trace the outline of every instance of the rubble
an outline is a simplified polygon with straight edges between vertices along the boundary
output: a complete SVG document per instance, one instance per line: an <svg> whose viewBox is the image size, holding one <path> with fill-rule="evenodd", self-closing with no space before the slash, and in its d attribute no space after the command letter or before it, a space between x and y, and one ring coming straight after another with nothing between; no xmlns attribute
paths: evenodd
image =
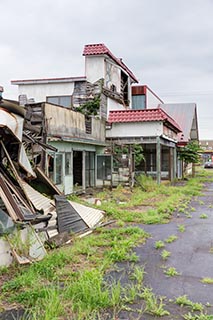
<svg viewBox="0 0 213 320"><path fill-rule="evenodd" d="M21 264L30 263L42 259L47 253L44 247L44 242L55 243L59 246L65 242L69 241L72 232L78 233L87 232L101 221L103 214L102 210L93 209L67 200L39 167L32 167L25 150L25 146L29 147L28 141L43 148L54 148L46 145L34 137L29 130L23 130L24 119L26 115L24 108L14 101L6 100L2 98L0 102L0 250L2 258L0 265L8 265L14 260ZM45 189L48 190L48 196L36 190L36 186L45 185Z"/></svg>

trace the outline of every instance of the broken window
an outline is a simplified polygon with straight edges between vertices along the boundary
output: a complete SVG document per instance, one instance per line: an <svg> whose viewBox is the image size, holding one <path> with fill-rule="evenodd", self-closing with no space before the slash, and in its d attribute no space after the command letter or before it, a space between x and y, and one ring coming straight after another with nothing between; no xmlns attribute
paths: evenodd
<svg viewBox="0 0 213 320"><path fill-rule="evenodd" d="M69 95L65 96L50 96L46 98L47 102L57 105L64 107L69 107L69 109L72 105L72 95Z"/></svg>
<svg viewBox="0 0 213 320"><path fill-rule="evenodd" d="M94 187L95 183L95 153L93 152L86 152L85 155L85 167L86 183L86 187Z"/></svg>
<svg viewBox="0 0 213 320"><path fill-rule="evenodd" d="M63 182L63 154L61 153L57 153L55 154L49 154L48 157L48 177L57 185L62 184Z"/></svg>
<svg viewBox="0 0 213 320"><path fill-rule="evenodd" d="M65 153L65 175L70 175L72 174L71 169L71 153Z"/></svg>
<svg viewBox="0 0 213 320"><path fill-rule="evenodd" d="M123 101L126 106L129 106L129 94L128 89L129 91L128 81L128 77L125 73L121 71L121 93L123 97Z"/></svg>
<svg viewBox="0 0 213 320"><path fill-rule="evenodd" d="M63 161L62 154L56 154L55 161L55 170L56 168L55 177L56 177L55 180L56 185L62 184L63 178Z"/></svg>
<svg viewBox="0 0 213 320"><path fill-rule="evenodd" d="M111 180L112 164L112 160L111 155L98 155L97 158L97 179L99 179L103 181L106 180Z"/></svg>

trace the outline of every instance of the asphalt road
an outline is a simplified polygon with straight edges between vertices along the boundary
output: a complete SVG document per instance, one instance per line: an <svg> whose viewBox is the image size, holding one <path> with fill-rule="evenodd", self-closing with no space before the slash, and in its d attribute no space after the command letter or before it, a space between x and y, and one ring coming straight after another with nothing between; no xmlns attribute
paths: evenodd
<svg viewBox="0 0 213 320"><path fill-rule="evenodd" d="M213 284L205 284L200 281L207 277L213 279L213 183L207 183L204 188L202 196L194 197L189 206L191 211L187 209L192 218L187 217L184 213L174 213L173 217L170 223L161 225L139 225L145 230L152 235L145 244L134 249L139 257L138 265L145 267L146 275L145 273L144 285L150 287L156 295L162 296L166 297L165 302L165 308L170 311L170 315L161 317L161 319L184 319L183 315L192 312L188 307L180 307L170 300L174 301L177 297L185 295L193 302L199 302L208 307L202 312L207 313L213 317ZM152 315L146 314L140 315L137 311L133 311L143 306L143 301L139 302L131 306L131 311L120 311L118 318L127 320L134 319L160 319ZM128 277L130 270L130 264L126 263L119 264L120 271L112 272L111 276L115 277L121 281L122 285L125 285L129 282ZM165 248L159 249L155 249L155 242L161 240L163 241L171 235L175 235L179 238L171 243L165 243ZM164 271L170 267L174 267L180 275L171 277L167 276ZM162 249L166 249L172 255L164 262L161 256ZM179 232L179 225L185 225L185 232ZM204 214L208 216L205 219L200 217Z"/></svg>

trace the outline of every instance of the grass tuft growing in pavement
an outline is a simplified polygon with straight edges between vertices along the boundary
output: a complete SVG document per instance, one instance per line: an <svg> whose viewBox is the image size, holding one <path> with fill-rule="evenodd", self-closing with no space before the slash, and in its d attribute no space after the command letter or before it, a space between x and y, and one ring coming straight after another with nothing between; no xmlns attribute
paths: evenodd
<svg viewBox="0 0 213 320"><path fill-rule="evenodd" d="M182 295L184 296L180 296L176 298L175 302L182 307L185 306L189 306L192 312L193 311L203 311L204 308L202 304L201 303L193 302L192 301L188 299L187 295Z"/></svg>
<svg viewBox="0 0 213 320"><path fill-rule="evenodd" d="M213 284L213 278L205 277L207 278L204 278L200 281L203 283L209 284Z"/></svg>
<svg viewBox="0 0 213 320"><path fill-rule="evenodd" d="M181 274L178 272L177 271L174 267L170 267L165 270L164 271L165 274L170 277L178 276Z"/></svg>

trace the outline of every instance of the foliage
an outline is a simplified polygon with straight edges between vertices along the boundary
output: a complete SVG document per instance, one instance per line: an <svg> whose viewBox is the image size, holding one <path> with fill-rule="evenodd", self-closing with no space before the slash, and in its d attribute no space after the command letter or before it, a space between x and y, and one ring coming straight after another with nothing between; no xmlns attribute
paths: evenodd
<svg viewBox="0 0 213 320"><path fill-rule="evenodd" d="M181 232L185 232L185 225L180 224L179 226L178 224L178 231Z"/></svg>
<svg viewBox="0 0 213 320"><path fill-rule="evenodd" d="M145 300L146 304L146 306L145 311L153 315L160 316L169 315L170 313L166 310L164 308L165 304L163 303L163 299L164 298L160 297L159 298L155 296L150 288L145 287L142 294L142 298Z"/></svg>
<svg viewBox="0 0 213 320"><path fill-rule="evenodd" d="M189 312L189 313L183 316L183 319L188 320L213 320L213 315L209 315L205 313L201 312L198 316L198 314L194 314L194 315Z"/></svg>
<svg viewBox="0 0 213 320"><path fill-rule="evenodd" d="M213 278L211 278L205 277L207 278L203 278L201 281L202 283L213 284Z"/></svg>
<svg viewBox="0 0 213 320"><path fill-rule="evenodd" d="M179 271L178 273L177 270L173 267L169 267L168 269L164 271L165 274L170 277L176 276L180 275Z"/></svg>
<svg viewBox="0 0 213 320"><path fill-rule="evenodd" d="M204 213L200 215L200 218L203 219L207 219L208 217L208 215Z"/></svg>
<svg viewBox="0 0 213 320"><path fill-rule="evenodd" d="M197 177L184 182L184 186L160 185L146 193L137 186L133 191L119 187L112 190L105 190L96 197L103 199L101 209L106 210L106 218L115 219L115 223L105 227L95 229L91 235L83 238L73 237L72 244L50 252L43 260L28 266L20 266L10 272L5 269L0 271L8 279L1 287L1 303L3 299L7 305L11 303L20 303L23 307L32 310L32 320L44 320L69 319L84 320L103 319L101 311L109 310L113 313L111 319L116 319L119 310L127 303L138 303L138 298L142 298L142 307L144 312L157 316L165 316L169 314L165 307L163 298L155 296L151 289L145 288L143 283L145 271L139 264L133 264L138 258L134 250L135 246L146 241L148 234L140 227L133 225L139 221L145 223L158 223L167 222L171 216L173 211L179 208L186 209L192 196L199 194L202 187L202 183L206 181L207 175L202 173ZM112 282L108 270L116 269L113 264L118 261L128 261L132 262L128 280L133 284L121 286L120 282ZM184 315L185 319L213 319L201 311L199 315L190 314ZM200 304L189 305L190 311L201 310ZM169 276L177 275L177 271L173 267L167 270ZM163 241L169 243L176 240L177 236L172 235ZM168 251L162 250L161 257L168 256Z"/></svg>
<svg viewBox="0 0 213 320"><path fill-rule="evenodd" d="M134 155L135 166L138 166L145 158L144 159L143 149L141 145L137 144L132 144L134 145L115 145L113 151L114 156L119 162L123 154L128 155L130 152L130 148L131 150L131 151Z"/></svg>
<svg viewBox="0 0 213 320"><path fill-rule="evenodd" d="M165 245L163 241L160 240L155 242L155 247L156 249L160 249L164 247Z"/></svg>
<svg viewBox="0 0 213 320"><path fill-rule="evenodd" d="M187 295L185 295L177 297L175 302L177 302L175 303L181 306L189 306L191 309L191 311L202 311L203 309L203 305L200 303L193 302L187 298Z"/></svg>
<svg viewBox="0 0 213 320"><path fill-rule="evenodd" d="M144 174L142 174L136 177L136 182L139 187L144 191L148 192L156 190L158 187L157 183L153 179L151 176L148 176Z"/></svg>
<svg viewBox="0 0 213 320"><path fill-rule="evenodd" d="M143 149L141 145L134 144L133 147L134 156L135 160L135 166L138 166L141 162L145 160L144 154L143 153Z"/></svg>
<svg viewBox="0 0 213 320"><path fill-rule="evenodd" d="M75 108L76 111L80 112L85 115L88 116L93 115L97 115L99 110L100 104L100 96L95 96L93 100L87 101L87 102L80 106Z"/></svg>
<svg viewBox="0 0 213 320"><path fill-rule="evenodd" d="M175 235L172 235L170 236L166 239L165 240L166 243L171 243L178 239L179 238Z"/></svg>
<svg viewBox="0 0 213 320"><path fill-rule="evenodd" d="M199 151L200 153L200 148L198 142L196 141L191 141L185 146L178 149L179 158L184 161L184 162L188 164L191 163L199 163L200 158Z"/></svg>
<svg viewBox="0 0 213 320"><path fill-rule="evenodd" d="M167 251L168 250L163 250L161 254L161 256L163 260L167 260L171 255L171 252Z"/></svg>

